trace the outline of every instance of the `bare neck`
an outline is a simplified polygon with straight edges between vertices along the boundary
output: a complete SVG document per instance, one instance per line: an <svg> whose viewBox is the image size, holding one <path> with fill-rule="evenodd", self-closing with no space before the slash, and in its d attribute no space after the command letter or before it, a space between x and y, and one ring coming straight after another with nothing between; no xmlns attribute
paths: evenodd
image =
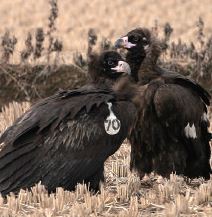
<svg viewBox="0 0 212 217"><path fill-rule="evenodd" d="M96 76L96 79L90 78L89 79L89 83L90 83L97 88L106 89L111 89L111 88L115 81L113 81L113 80L102 77L97 78Z"/></svg>
<svg viewBox="0 0 212 217"><path fill-rule="evenodd" d="M126 57L131 67L132 73L133 78L134 76L135 81L138 81L144 84L148 83L151 79L155 78L160 75L159 74L158 70L156 70L157 66L157 61L161 53L161 47L159 41L156 40L158 39L152 38L152 40L151 44L149 48L147 48L146 55L144 56L140 53L142 52L128 52Z"/></svg>
<svg viewBox="0 0 212 217"><path fill-rule="evenodd" d="M129 64L131 69L131 72L132 76L137 83L138 79L138 72L143 61L145 57L141 52L134 52L128 51L127 55L126 56L126 60Z"/></svg>
<svg viewBox="0 0 212 217"><path fill-rule="evenodd" d="M138 110L140 110L142 106L143 102L143 97L145 89L146 91L147 86L145 85L139 85L133 81L132 80L129 76L128 76L120 78L117 82L113 83L112 90L115 92L118 99L122 99L130 101L136 106Z"/></svg>

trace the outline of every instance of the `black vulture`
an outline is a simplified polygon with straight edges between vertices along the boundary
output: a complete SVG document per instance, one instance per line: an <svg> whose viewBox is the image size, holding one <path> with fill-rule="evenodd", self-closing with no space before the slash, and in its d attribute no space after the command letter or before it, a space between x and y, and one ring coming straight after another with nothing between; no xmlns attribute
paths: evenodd
<svg viewBox="0 0 212 217"><path fill-rule="evenodd" d="M46 187L49 192L54 192L57 187L62 187L67 190L74 190L77 183L83 183L88 184L91 190L97 192L99 188L100 181L104 181L104 162L108 157L116 152L128 134L134 123L137 116L137 112L135 106L128 98L128 96L120 95L111 88L112 82L115 82L122 74L131 72L128 64L122 60L120 55L116 52L112 51L108 51L98 55L93 55L89 64L89 72L94 81L78 89L60 91L54 95L44 99L34 105L0 136L0 144L4 144L3 148L0 152L0 192L4 196L11 192L17 193L21 188L27 189L40 181Z"/></svg>
<svg viewBox="0 0 212 217"><path fill-rule="evenodd" d="M142 178L147 173L154 171L160 175L167 177L173 172L184 175L190 178L199 177L210 178L211 170L209 161L211 153L209 142L211 135L208 130L209 126L209 121L207 117L207 107L210 103L210 97L209 93L194 81L180 74L160 67L157 61L161 53L161 45L158 39L146 28L138 28L131 31L116 41L115 46L118 48L123 48L127 49L126 60L129 64L131 68L131 74L135 81L140 85L150 84L144 95L144 102L143 106L139 112L139 118L133 131L129 138L132 146L131 159L131 169L137 170Z"/></svg>

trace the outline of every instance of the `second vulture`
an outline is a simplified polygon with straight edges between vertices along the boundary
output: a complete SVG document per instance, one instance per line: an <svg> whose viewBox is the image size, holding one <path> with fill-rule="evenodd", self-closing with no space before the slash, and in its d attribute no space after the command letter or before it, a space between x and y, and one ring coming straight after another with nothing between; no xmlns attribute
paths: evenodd
<svg viewBox="0 0 212 217"><path fill-rule="evenodd" d="M139 172L141 177L153 171L163 176L169 177L171 172L184 175L190 178L203 177L209 180L211 172L210 161L211 152L209 143L211 136L208 130L209 126L209 121L207 115L207 107L210 103L210 97L209 93L194 81L178 73L169 71L160 67L157 63L157 61L161 53L161 47L159 42L147 28L138 28L131 31L124 36L117 40L115 44L117 48L123 48L127 49L126 61L130 64L132 77L140 86L150 84L144 96L144 103L139 113L139 118L136 125L129 138L132 144L131 161L131 169L135 169Z"/></svg>

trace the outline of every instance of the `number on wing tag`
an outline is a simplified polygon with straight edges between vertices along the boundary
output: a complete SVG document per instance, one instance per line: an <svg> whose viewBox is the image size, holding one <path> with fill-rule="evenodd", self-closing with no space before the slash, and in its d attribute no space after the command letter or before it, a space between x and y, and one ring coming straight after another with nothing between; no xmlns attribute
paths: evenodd
<svg viewBox="0 0 212 217"><path fill-rule="evenodd" d="M110 135L114 135L118 133L119 132L121 127L121 123L120 121L115 115L112 110L112 103L106 103L108 104L108 108L110 113L109 115L104 122L104 125L106 133Z"/></svg>

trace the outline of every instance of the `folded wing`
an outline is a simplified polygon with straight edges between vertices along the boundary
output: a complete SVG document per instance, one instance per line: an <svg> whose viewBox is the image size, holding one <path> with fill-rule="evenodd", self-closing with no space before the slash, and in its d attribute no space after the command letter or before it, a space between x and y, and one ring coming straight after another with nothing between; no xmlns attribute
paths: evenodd
<svg viewBox="0 0 212 217"><path fill-rule="evenodd" d="M118 149L132 127L136 117L136 111L134 105L126 100L118 101L112 92L106 90L90 89L82 88L71 91L63 91L36 104L3 133L0 139L0 143L4 143L4 147L0 153L0 192L4 195L12 191L16 192L21 188L28 188L40 181L46 186L49 191L53 191L56 187L60 186L72 191L77 183L90 182L93 189L98 190L100 180L103 179L103 173L104 161ZM111 116L119 121L120 125L108 125L105 121ZM116 128L115 134L111 135L106 129L106 125L109 130L112 126Z"/></svg>

